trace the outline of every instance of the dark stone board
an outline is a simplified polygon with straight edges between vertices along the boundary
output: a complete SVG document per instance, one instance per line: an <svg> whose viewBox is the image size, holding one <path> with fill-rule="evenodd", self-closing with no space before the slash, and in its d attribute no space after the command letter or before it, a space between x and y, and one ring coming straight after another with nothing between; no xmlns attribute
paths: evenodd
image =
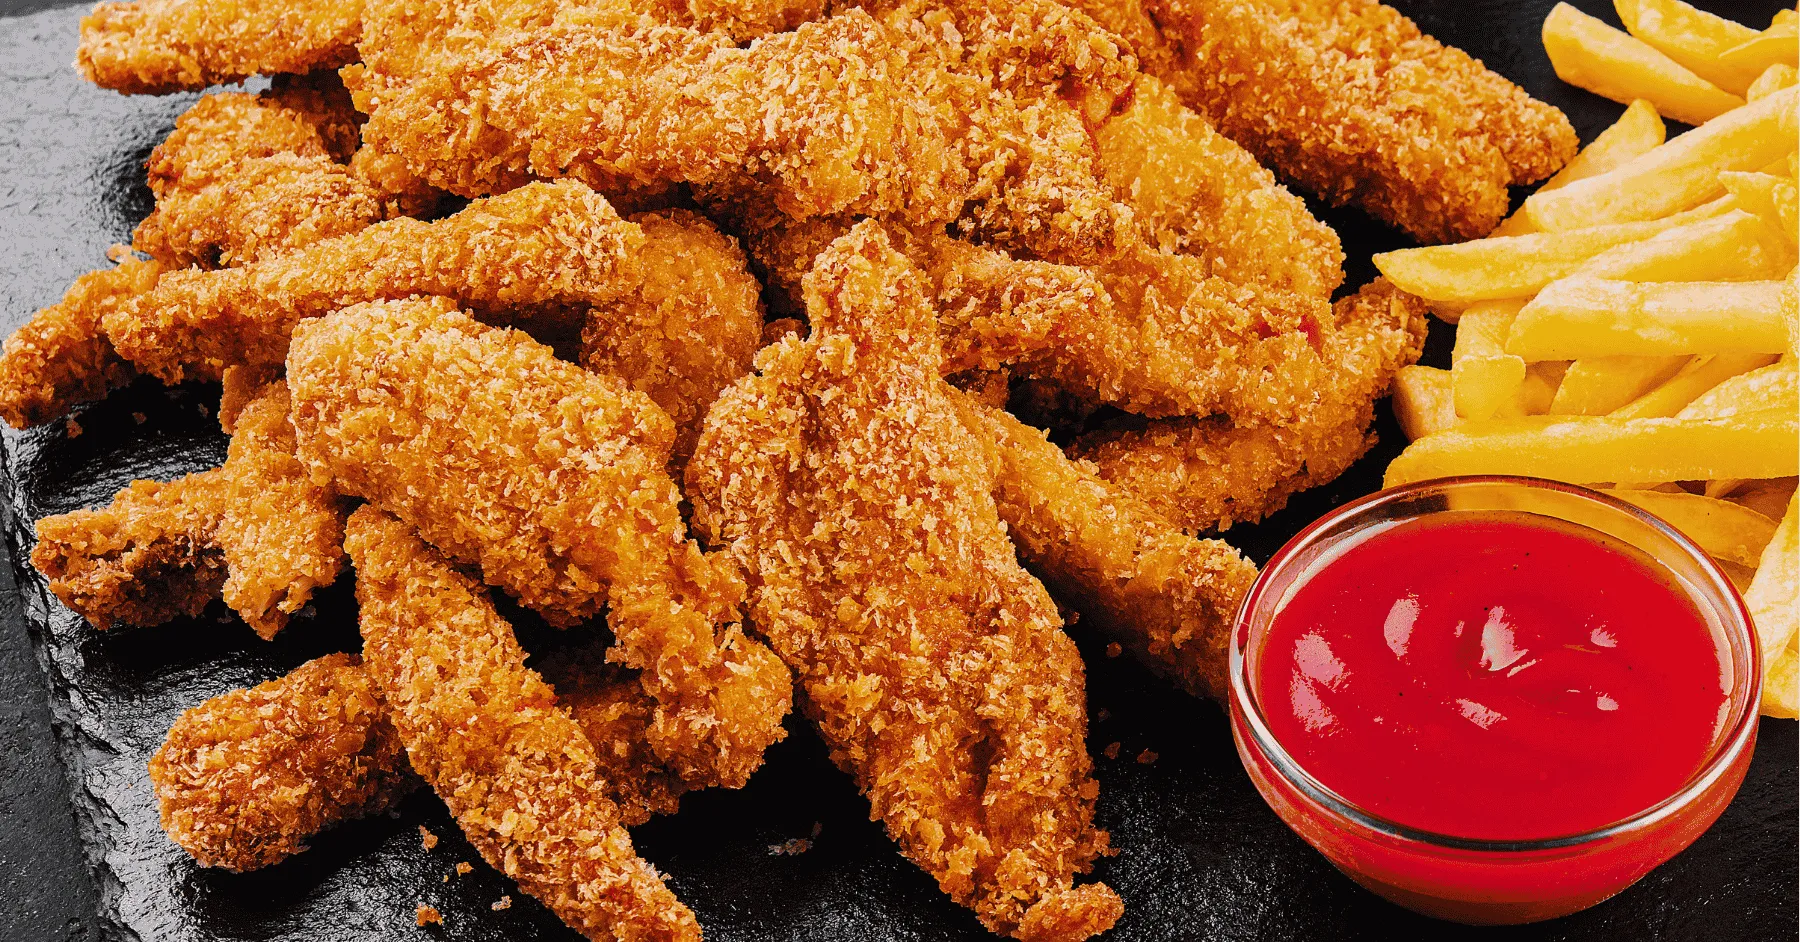
<svg viewBox="0 0 1800 942"><path fill-rule="evenodd" d="M78 437L61 425L0 438L3 521L18 587L0 610L0 763L0 937L18 940L112 938L198 942L202 940L572 939L572 933L476 859L435 797L415 794L394 816L353 824L320 838L312 851L264 872L238 876L196 868L159 830L144 763L178 712L216 693L277 676L310 656L356 646L353 599L339 585L276 643L264 644L221 609L157 629L95 633L55 602L23 560L37 517L101 503L133 477L166 479L218 463L225 448L211 413L217 389L142 383L80 414ZM1075 628L1088 659L1093 751L1121 742L1118 759L1097 758L1101 820L1121 852L1097 869L1125 898L1128 912L1110 938L1122 940L1467 938L1548 939L1792 939L1796 937L1796 723L1765 720L1750 780L1719 824L1686 853L1616 899L1574 917L1532 927L1476 931L1417 918L1354 887L1276 820L1241 773L1220 708L1172 692L1126 659L1108 659ZM745 790L689 796L680 814L635 829L641 853L665 872L716 941L983 939L979 926L894 851L845 777L828 765L819 741L799 721ZM83 85L71 69L79 10L26 0L0 6L0 302L8 332L104 256L150 208L141 164L192 97L126 98ZM1413 3L1399 4L1429 31L1464 48L1570 114L1585 140L1609 123L1620 108L1555 81L1536 37L1549 0ZM1305 495L1276 519L1229 535L1260 561L1310 518L1375 487L1401 436L1384 417L1379 449L1333 486ZM1371 277L1368 254L1405 243L1352 211L1325 214L1345 239L1352 285ZM1777 2L1704 4L1750 23L1765 23ZM429 931L411 927L418 902L443 910L446 925ZM772 847L817 833L808 853L779 856ZM430 853L420 846L419 824L444 838ZM1428 358L1447 358L1447 331L1438 331ZM496 912L489 905L510 892L515 905ZM477 864L468 876L450 875L463 860ZM1610 18L1603 2L1578 4Z"/></svg>

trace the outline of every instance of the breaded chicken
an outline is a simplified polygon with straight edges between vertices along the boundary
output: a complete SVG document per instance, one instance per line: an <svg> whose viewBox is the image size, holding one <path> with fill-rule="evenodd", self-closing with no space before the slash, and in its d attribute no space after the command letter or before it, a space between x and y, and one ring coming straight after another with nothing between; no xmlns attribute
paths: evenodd
<svg viewBox="0 0 1800 942"><path fill-rule="evenodd" d="M632 215L629 220L643 229L645 240L638 259L644 275L641 289L589 310L583 332L581 362L588 369L617 376L666 411L676 426L671 460L679 467L690 455L706 410L726 386L750 372L761 338L764 319L760 284L748 273L746 257L736 242L695 212L681 210Z"/></svg>
<svg viewBox="0 0 1800 942"><path fill-rule="evenodd" d="M994 498L1024 561L1045 578L1054 595L1082 613L1081 627L1094 627L1122 645L1156 673L1171 679L1192 695L1225 699L1228 694L1227 652L1236 611L1258 575L1255 567L1224 541L1190 537L1132 495L1098 477L1091 466L1073 462L1043 436L1006 413L964 401L965 418L977 432L994 438L1000 458Z"/></svg>
<svg viewBox="0 0 1800 942"><path fill-rule="evenodd" d="M807 709L839 766L851 774L900 848L995 932L1032 940L1086 939L1110 927L1122 910L1117 895L1103 884L1072 885L1107 844L1091 823L1097 788L1085 746L1086 713L1083 666L1044 587L1021 569L990 496L994 475L988 447L963 425L941 373L941 354L923 280L874 223L861 223L819 258L806 286L811 337L785 340L759 356L759 374L735 385L712 409L687 478L697 520L751 574L753 622L801 679Z"/></svg>
<svg viewBox="0 0 1800 942"><path fill-rule="evenodd" d="M332 488L310 480L296 457L286 385L278 381L262 388L240 412L224 466L165 484L139 480L120 492L109 506L40 519L32 561L65 604L101 629L120 623L144 626L199 613L212 598L221 596L263 639L272 638L311 597L313 589L331 584L342 569L342 527L348 508Z"/></svg>
<svg viewBox="0 0 1800 942"><path fill-rule="evenodd" d="M267 866L301 851L312 836L338 823L383 812L416 787L403 747L357 657L335 653L310 661L281 678L216 697L182 713L149 763L149 776L158 800L162 826L168 836L204 866L242 872Z"/></svg>
<svg viewBox="0 0 1800 942"><path fill-rule="evenodd" d="M1321 359L1328 367L1317 374L1312 389L1318 399L1308 418L1295 422L1257 421L1239 417L1179 418L1143 423L1122 422L1120 428L1096 432L1078 441L1072 453L1095 463L1101 476L1142 500L1163 516L1190 531L1223 530L1235 523L1255 522L1282 508L1293 493L1332 481L1370 448L1374 401L1385 395L1396 371L1418 359L1427 324L1425 303L1379 279L1336 303L1337 328L1327 337Z"/></svg>
<svg viewBox="0 0 1800 942"><path fill-rule="evenodd" d="M745 636L738 622L744 583L732 560L702 553L686 535L677 487L667 471L674 424L650 399L619 380L562 361L521 332L481 326L443 298L359 305L301 325L287 362L301 455L316 476L403 518L451 558L480 565L487 582L502 587L557 625L572 625L606 610L617 642L612 658L636 670L659 706L650 736L659 756L691 783L740 786L760 763L764 749L784 735L781 723L791 704L788 672L767 648Z"/></svg>
<svg viewBox="0 0 1800 942"><path fill-rule="evenodd" d="M700 931L692 913L670 892L654 868L637 856L615 805L600 782L595 748L540 675L525 666L525 652L476 581L454 570L408 526L372 507L363 507L349 521L346 545L355 563L366 669L382 696L414 769L435 789L481 856L583 935L596 940L699 940Z"/></svg>
<svg viewBox="0 0 1800 942"><path fill-rule="evenodd" d="M254 75L309 72L335 68L353 62L364 0L307 0L301 4L279 0L133 0L129 2L102 2L82 22L76 65L84 77L98 85L125 93L167 93L235 82Z"/></svg>
<svg viewBox="0 0 1800 942"><path fill-rule="evenodd" d="M402 217L236 269L171 273L147 294L106 314L103 326L120 353L146 372L170 382L199 378L218 379L226 366L278 363L286 356L289 336L298 322L362 301L426 294L444 295L504 318L518 317L522 309L566 309L607 302L637 283L641 230L619 218L603 198L577 182L534 185L473 204L455 215L430 223Z"/></svg>
<svg viewBox="0 0 1800 942"><path fill-rule="evenodd" d="M125 255L116 267L92 272L77 279L58 303L41 310L6 339L0 355L0 419L19 429L61 418L75 406L104 398L111 390L127 385L136 374L135 368L120 356L101 328L106 314L149 292L169 267L157 261L144 261Z"/></svg>

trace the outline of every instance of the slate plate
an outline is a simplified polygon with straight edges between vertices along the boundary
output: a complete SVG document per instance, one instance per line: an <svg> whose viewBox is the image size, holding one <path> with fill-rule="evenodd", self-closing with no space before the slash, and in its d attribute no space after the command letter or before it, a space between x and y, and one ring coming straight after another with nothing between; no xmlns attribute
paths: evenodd
<svg viewBox="0 0 1800 942"><path fill-rule="evenodd" d="M35 518L102 502L133 477L170 478L220 462L226 445L211 415L216 388L164 389L146 382L80 414L78 437L62 425L0 438L0 495L23 609L3 613L27 624L43 671L86 858L98 882L103 934L140 940L368 940L431 935L470 940L574 938L552 916L478 861L434 797L415 794L394 817L354 824L321 838L309 853L260 873L238 876L198 869L159 831L144 764L179 711L221 691L275 677L309 657L356 646L353 601L340 585L274 644L262 644L223 610L155 629L97 634L55 602L23 560ZM1720 823L1688 852L1615 900L1575 917L1534 927L1476 932L1411 916L1352 886L1273 817L1240 771L1220 709L1169 691L1135 666L1087 646L1093 751L1121 742L1118 759L1098 758L1099 820L1122 853L1099 864L1099 875L1124 895L1127 911L1112 940L1359 938L1674 939L1793 939L1796 934L1796 724L1767 720L1748 783ZM689 796L680 814L635 830L642 854L665 872L716 941L985 939L977 923L893 850L846 778L828 765L819 741L798 723L745 790ZM191 98L125 98L84 86L70 69L79 11L64 7L0 20L0 246L0 326L9 331L104 256L150 208L141 164ZM1555 81L1536 39L1548 0L1400 4L1430 32L1463 46L1536 94L1565 108L1588 139L1620 109ZM1328 508L1375 488L1401 437L1384 419L1382 448L1331 487L1306 495L1276 519L1229 535L1261 562L1287 536ZM1370 278L1369 254L1404 242L1354 212L1327 214L1351 253L1349 284ZM40 874L68 868L76 848L58 849L54 821L42 827L7 808L0 848L28 844L46 861ZM1710 5L1747 22L1765 23L1777 2ZM414 906L425 901L445 913L441 930L412 929ZM791 838L813 838L810 851L790 856L771 852ZM6 687L34 687L16 656ZM444 838L430 853L420 846L419 824ZM1448 355L1441 330L1428 357L1438 363ZM470 875L452 875L457 861L476 862ZM39 10L42 0L0 10ZM489 907L510 892L511 909Z"/></svg>

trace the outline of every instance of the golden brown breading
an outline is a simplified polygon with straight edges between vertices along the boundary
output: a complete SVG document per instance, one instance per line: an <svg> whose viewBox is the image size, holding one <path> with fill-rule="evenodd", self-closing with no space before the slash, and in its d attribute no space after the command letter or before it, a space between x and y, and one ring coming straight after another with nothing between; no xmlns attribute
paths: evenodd
<svg viewBox="0 0 1800 942"><path fill-rule="evenodd" d="M346 545L355 563L366 669L382 694L414 769L436 790L482 857L589 939L698 940L701 933L692 913L672 895L655 869L638 857L601 780L594 746L542 678L525 666L525 652L476 581L455 571L408 526L372 507L363 507L348 522Z"/></svg>
<svg viewBox="0 0 1800 942"><path fill-rule="evenodd" d="M242 872L267 866L306 849L306 840L334 824L383 812L419 784L408 768L405 752L381 701L356 657L336 653L307 662L282 678L215 697L182 713L149 763L149 776L158 800L163 830L201 865Z"/></svg>
<svg viewBox="0 0 1800 942"><path fill-rule="evenodd" d="M119 355L100 327L106 314L149 292L169 267L157 261L142 261L126 255L116 267L79 276L58 303L41 310L6 339L0 358L0 417L15 428L25 428L64 416L74 406L104 398L111 390L128 384L137 371Z"/></svg>
<svg viewBox="0 0 1800 942"><path fill-rule="evenodd" d="M744 563L752 578L754 623L801 678L808 714L817 724L837 764L852 775L901 849L993 930L1024 939L1082 939L1107 929L1121 913L1117 895L1103 884L1071 885L1107 844L1091 823L1096 788L1087 751L1083 666L1044 588L1021 569L990 496L993 472L987 447L962 425L941 374L941 354L924 281L873 222L855 227L821 256L806 284L811 338L786 340L758 356L760 373L735 385L713 408L687 476L697 521Z"/></svg>
<svg viewBox="0 0 1800 942"><path fill-rule="evenodd" d="M1223 529L1240 522L1254 522L1282 508L1293 493L1331 481L1370 448L1374 401L1385 394L1396 371L1418 359L1426 328L1425 303L1379 279L1336 303L1337 327L1326 339L1321 359L1328 367L1317 375L1312 389L1318 400L1307 418L1293 423L1263 422L1227 417L1202 419L1179 418L1094 433L1078 442L1073 454L1093 461L1103 477L1146 502L1161 515L1191 531Z"/></svg>
<svg viewBox="0 0 1800 942"><path fill-rule="evenodd" d="M530 186L473 204L457 214L431 223L401 217L236 269L171 273L148 294L107 314L103 325L120 353L144 370L169 382L198 378L218 379L226 366L276 363L286 356L289 336L298 322L362 301L425 294L443 295L502 316L514 316L520 308L589 305L607 302L637 283L641 230L619 218L603 198L575 181Z"/></svg>
<svg viewBox="0 0 1800 942"><path fill-rule="evenodd" d="M341 66L353 61L364 0L309 0L303 4L273 0L134 0L100 3L82 22L76 65L84 77L98 85L125 93L164 93L232 83L254 75L309 72Z"/></svg>
<svg viewBox="0 0 1800 942"><path fill-rule="evenodd" d="M666 411L676 426L671 461L682 466L691 452L706 409L724 388L749 372L760 345L764 316L760 285L748 272L743 250L702 216L684 209L633 215L629 220L643 228L645 239L639 258L643 274L642 288L589 311L582 337L581 364L591 370L618 376Z"/></svg>
<svg viewBox="0 0 1800 942"><path fill-rule="evenodd" d="M637 673L605 661L606 638L596 637L592 642L554 653L539 660L534 667L554 689L558 705L567 709L595 749L596 776L618 808L622 825L629 827L643 823L655 815L676 813L680 796L693 787L659 761L649 740L657 703L645 693Z"/></svg>
<svg viewBox="0 0 1800 942"><path fill-rule="evenodd" d="M1191 537L1151 510L1148 505L1097 476L1091 466L1072 462L1040 432L1023 425L1006 413L966 402L963 411L972 428L995 439L1000 459L994 498L1024 561L1045 578L1055 595L1082 613L1081 625L1097 627L1152 669L1197 696L1226 697L1228 644L1237 609L1257 576L1256 568L1224 541Z"/></svg>
<svg viewBox="0 0 1800 942"><path fill-rule="evenodd" d="M1353 201L1372 214L1428 243L1485 236L1508 212L1508 186L1546 179L1573 156L1579 143L1567 118L1461 52L1422 34L1408 18L1375 0L1144 0L1144 9L1179 53L1177 72L1161 75L1181 89L1185 101L1282 175L1335 205Z"/></svg>
<svg viewBox="0 0 1800 942"><path fill-rule="evenodd" d="M363 229L385 217L383 195L325 157L278 154L244 159L217 180L198 189L181 189L158 200L156 210L133 231L133 247L173 266L231 267Z"/></svg>
<svg viewBox="0 0 1800 942"><path fill-rule="evenodd" d="M735 625L744 587L734 563L720 555L704 555L686 536L678 490L667 470L674 427L665 413L618 378L587 372L517 331L483 327L442 298L358 305L300 326L287 364L301 455L316 475L401 517L452 558L480 565L485 576L558 625L572 625L606 610L618 644L612 658L642 672L641 680L659 705L650 738L660 757L692 783L740 786L783 733L781 722L791 703L791 682L779 659Z"/></svg>
<svg viewBox="0 0 1800 942"><path fill-rule="evenodd" d="M222 514L227 481L221 468L168 482L138 481L119 492L107 507L46 517L36 524L37 542L30 559L62 602L99 629L117 624L154 625L182 616L198 615L219 592L227 576L223 555L213 540Z"/></svg>

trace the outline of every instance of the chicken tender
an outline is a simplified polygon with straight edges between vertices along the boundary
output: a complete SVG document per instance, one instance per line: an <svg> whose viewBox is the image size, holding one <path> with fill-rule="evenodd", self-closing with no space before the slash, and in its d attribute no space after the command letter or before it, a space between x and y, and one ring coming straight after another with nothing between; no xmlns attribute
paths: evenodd
<svg viewBox="0 0 1800 942"><path fill-rule="evenodd" d="M143 370L171 383L195 378L218 379L226 366L279 363L286 356L289 337L298 322L362 301L430 294L447 296L503 318L518 316L521 309L582 307L608 302L638 283L642 231L621 219L605 200L577 182L532 185L473 205L433 224L402 217L236 269L171 273L147 294L106 314L103 327L120 352Z"/></svg>
<svg viewBox="0 0 1800 942"><path fill-rule="evenodd" d="M99 86L130 94L174 92L236 82L251 76L333 69L355 60L363 0L310 0L301 4L274 0L134 0L101 3L82 22L76 65L83 76Z"/></svg>
<svg viewBox="0 0 1800 942"><path fill-rule="evenodd" d="M416 787L403 746L377 693L356 657L336 653L306 663L284 677L216 697L183 713L149 763L149 776L158 800L162 826L171 839L204 866L240 872L267 866L306 849L306 841L331 825L384 812Z"/></svg>
<svg viewBox="0 0 1800 942"><path fill-rule="evenodd" d="M760 763L765 748L782 737L792 689L787 671L769 649L745 636L737 621L744 586L734 562L702 552L685 534L678 488L667 472L674 424L653 402L615 377L587 372L516 331L483 327L442 298L361 305L301 325L287 363L301 456L316 476L405 519L448 556L480 566L488 582L502 587L557 625L572 625L606 610L618 644L612 658L642 672L641 681L659 705L650 736L659 756L691 783L740 786Z"/></svg>
<svg viewBox="0 0 1800 942"><path fill-rule="evenodd" d="M1083 666L1044 587L1020 568L990 495L993 473L989 449L962 424L946 384L925 282L874 223L863 223L829 247L806 282L811 337L787 340L759 355L759 374L740 382L715 404L687 473L697 521L751 573L753 621L801 680L807 709L839 766L852 775L901 849L992 930L1023 939L1085 939L1110 927L1122 910L1117 895L1103 884L1072 885L1107 844L1091 822L1096 789L1087 752Z"/></svg>
<svg viewBox="0 0 1800 942"><path fill-rule="evenodd" d="M1081 626L1093 626L1134 654L1144 664L1192 694L1223 700L1228 696L1227 650L1237 609L1257 577L1256 568L1224 541L1191 537L1153 511L1146 503L1099 478L1091 467L1071 461L1041 434L1003 412L965 401L962 408L973 429L996 440L999 457L995 502L1024 561L1045 578L1055 595L1082 613Z"/></svg>
<svg viewBox="0 0 1800 942"><path fill-rule="evenodd" d="M525 652L476 581L457 572L403 523L371 507L363 507L349 521L346 545L355 563L366 669L390 710L391 720L415 770L436 790L480 854L585 937L598 940L699 940L700 930L691 911L674 897L654 868L637 856L616 806L601 783L596 749L541 676L525 666Z"/></svg>
<svg viewBox="0 0 1800 942"><path fill-rule="evenodd" d="M130 383L137 370L120 356L101 328L106 313L129 305L135 298L149 293L169 267L158 261L144 261L125 255L116 267L92 272L77 279L58 303L43 309L7 338L0 352L0 418L20 430L65 416L75 406L102 399L112 390Z"/></svg>
<svg viewBox="0 0 1800 942"><path fill-rule="evenodd" d="M1428 322L1424 302L1379 279L1337 303L1337 328L1327 339L1322 359L1330 368L1320 371L1311 387L1318 400L1309 417L1296 422L1256 421L1227 417L1169 419L1096 432L1078 441L1072 453L1095 463L1102 477L1142 500L1158 513L1189 531L1223 530L1236 523L1257 521L1282 508L1293 493L1332 481L1372 446L1373 403L1386 394L1395 372L1418 359Z"/></svg>
<svg viewBox="0 0 1800 942"><path fill-rule="evenodd" d="M750 372L761 338L764 317L760 284L749 274L743 250L702 216L682 209L628 217L644 231L645 243L639 257L643 273L642 289L589 311L582 337L581 364L591 370L620 377L668 413L676 427L671 460L680 467L691 453L706 409L726 386Z"/></svg>

